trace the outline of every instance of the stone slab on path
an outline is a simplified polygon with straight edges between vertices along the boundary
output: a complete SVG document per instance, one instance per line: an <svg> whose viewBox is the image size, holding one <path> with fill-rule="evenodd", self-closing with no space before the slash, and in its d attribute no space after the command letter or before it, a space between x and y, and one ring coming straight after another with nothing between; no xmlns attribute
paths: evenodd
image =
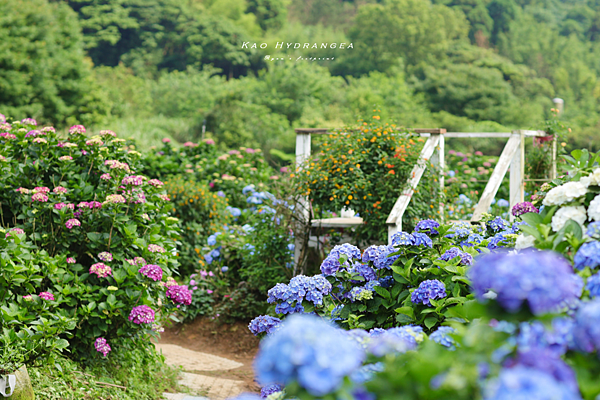
<svg viewBox="0 0 600 400"><path fill-rule="evenodd" d="M191 396L187 394L175 393L176 394L170 393L163 393L163 396L164 400L209 400L209 399L205 397Z"/></svg>
<svg viewBox="0 0 600 400"><path fill-rule="evenodd" d="M210 400L222 400L239 395L243 392L243 381L219 378L197 374L183 372L183 380L180 381L181 384L195 391L208 391L207 395Z"/></svg>
<svg viewBox="0 0 600 400"><path fill-rule="evenodd" d="M162 351L162 352L166 359L167 364L179 366L182 366L185 371L219 371L235 369L243 366L243 364L232 360L217 356L186 349L180 346L169 344L155 344L157 350Z"/></svg>

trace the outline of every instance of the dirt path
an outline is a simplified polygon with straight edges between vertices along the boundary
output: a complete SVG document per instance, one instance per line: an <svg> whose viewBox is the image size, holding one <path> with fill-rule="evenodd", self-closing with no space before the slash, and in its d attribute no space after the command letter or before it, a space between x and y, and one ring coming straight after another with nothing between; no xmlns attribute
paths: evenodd
<svg viewBox="0 0 600 400"><path fill-rule="evenodd" d="M198 319L190 324L176 326L166 330L162 335L157 347L162 351L168 364L182 366L184 370L182 385L186 386L199 395L205 396L212 400L221 400L238 395L243 392L259 392L260 388L254 381L252 362L257 351L259 341L248 330L246 324L238 323L232 325L224 324L218 324L209 319ZM174 400L191 400L195 397L181 395L170 395L165 397Z"/></svg>

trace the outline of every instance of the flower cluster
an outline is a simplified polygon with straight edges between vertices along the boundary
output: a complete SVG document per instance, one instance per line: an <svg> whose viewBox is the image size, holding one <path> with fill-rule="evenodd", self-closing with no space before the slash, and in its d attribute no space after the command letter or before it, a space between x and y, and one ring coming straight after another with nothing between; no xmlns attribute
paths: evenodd
<svg viewBox="0 0 600 400"><path fill-rule="evenodd" d="M142 306L137 306L132 309L129 316L129 321L130 321L136 324L143 324L141 323L148 324L154 322L155 317L155 313L153 309L146 305L140 305Z"/></svg>
<svg viewBox="0 0 600 400"><path fill-rule="evenodd" d="M430 299L439 299L443 298L447 296L444 283L436 279L432 280L426 280L420 283L419 287L413 291L411 297L411 301L416 304L421 304L431 306Z"/></svg>
<svg viewBox="0 0 600 400"><path fill-rule="evenodd" d="M111 348L106 339L101 337L98 337L95 341L94 345L96 350L96 351L100 352L103 356L104 358L111 350Z"/></svg>
<svg viewBox="0 0 600 400"><path fill-rule="evenodd" d="M347 243L343 243L345 244L335 246L321 264L320 268L323 275L328 276L334 275L342 266L340 263L340 258L343 257L347 260L344 263L344 265L348 266L350 260L361 260L361 253L359 249L355 246L351 245Z"/></svg>
<svg viewBox="0 0 600 400"><path fill-rule="evenodd" d="M511 255L504 253L493 253L480 257L469 272L473 288L478 299L483 300L490 289L496 295L499 303L510 312L515 312L519 310L523 302L527 302L531 311L535 315L558 311L563 307L578 301L583 287L583 280L574 274L571 266L564 258L555 253L545 251L535 252L529 251Z"/></svg>
<svg viewBox="0 0 600 400"><path fill-rule="evenodd" d="M590 297L594 298L595 297L600 297L600 273L596 273L596 274L589 277L586 283L586 289L589 291Z"/></svg>
<svg viewBox="0 0 600 400"><path fill-rule="evenodd" d="M271 334L280 326L281 322L280 318L272 317L267 315L263 315L253 319L248 326L249 329L255 336L261 333Z"/></svg>
<svg viewBox="0 0 600 400"><path fill-rule="evenodd" d="M323 296L329 294L333 288L324 276L320 275L309 277L303 275L299 275L291 279L288 285L279 283L268 291L268 304L277 303L275 311L280 314L285 314L299 312L303 312L304 308L301 303L305 300L317 305L321 305L323 300Z"/></svg>
<svg viewBox="0 0 600 400"><path fill-rule="evenodd" d="M539 213L539 209L536 207L530 202L522 202L515 204L512 209L512 215L516 217L519 217L524 214L529 213Z"/></svg>
<svg viewBox="0 0 600 400"><path fill-rule="evenodd" d="M45 194L40 192L32 195L32 201L47 202L48 200L48 196Z"/></svg>
<svg viewBox="0 0 600 400"><path fill-rule="evenodd" d="M190 305L192 298L192 293L187 286L183 285L172 285L167 288L166 295L169 298L175 303L179 304Z"/></svg>
<svg viewBox="0 0 600 400"><path fill-rule="evenodd" d="M454 328L447 326L441 326L429 336L429 339L450 349L453 350L456 348L454 339L448 335L457 332Z"/></svg>
<svg viewBox="0 0 600 400"><path fill-rule="evenodd" d="M484 399L489 400L520 399L550 399L573 400L581 400L580 396L565 384L559 381L549 374L538 369L519 365L513 368L506 368L501 371L497 379L491 381L487 384Z"/></svg>
<svg viewBox="0 0 600 400"><path fill-rule="evenodd" d="M130 175L132 176L127 176L122 179L122 185L126 185L139 186L143 184L143 176Z"/></svg>
<svg viewBox="0 0 600 400"><path fill-rule="evenodd" d="M586 219L586 212L585 207L581 206L568 206L560 208L553 216L551 224L553 231L557 232L561 230L569 220L573 220L582 227Z"/></svg>
<svg viewBox="0 0 600 400"><path fill-rule="evenodd" d="M126 200L124 196L117 194L111 194L106 197L105 204L122 204L126 202Z"/></svg>
<svg viewBox="0 0 600 400"><path fill-rule="evenodd" d="M315 317L309 316L290 316L278 331L261 342L259 351L254 363L259 383L263 385L274 384L287 384L296 381L310 393L315 396L322 396L329 393L337 388L342 384L344 377L360 367L365 356L364 352L358 344L351 339L342 331Z"/></svg>
<svg viewBox="0 0 600 400"><path fill-rule="evenodd" d="M458 247L452 247L442 254L438 259L445 261L450 261L456 257L460 257L460 263L464 265L470 265L473 263L473 259L472 255L459 249Z"/></svg>
<svg viewBox="0 0 600 400"><path fill-rule="evenodd" d="M419 222L417 224L414 229L414 232L419 232L424 233L430 235L436 235L440 233L434 228L439 228L440 224L433 220L427 219Z"/></svg>
<svg viewBox="0 0 600 400"><path fill-rule="evenodd" d="M592 241L591 242L587 242L582 245L581 246L575 255L574 260L574 267L578 269L582 269L586 267L593 269L600 265L600 241Z"/></svg>
<svg viewBox="0 0 600 400"><path fill-rule="evenodd" d="M19 228L12 228L5 234L5 238L7 238L12 235L15 234L24 234L25 232L23 229Z"/></svg>
<svg viewBox="0 0 600 400"><path fill-rule="evenodd" d="M68 161L73 160L73 157L69 155L63 155L65 156L60 156L59 159L61 161Z"/></svg>
<svg viewBox="0 0 600 400"><path fill-rule="evenodd" d="M158 245L154 244L149 244L148 246L148 250L153 253L165 253L165 249L162 247Z"/></svg>
<svg viewBox="0 0 600 400"><path fill-rule="evenodd" d="M98 254L98 258L102 261L107 262L111 262L113 259L113 257L111 253L107 252L102 252Z"/></svg>
<svg viewBox="0 0 600 400"><path fill-rule="evenodd" d="M81 222L77 219L70 219L66 221L65 225L68 229L72 229L73 227L77 227L81 226Z"/></svg>
<svg viewBox="0 0 600 400"><path fill-rule="evenodd" d="M140 273L145 276L146 276L154 281L160 281L162 280L163 272L161 267L157 265L153 264L145 264L137 271Z"/></svg>
<svg viewBox="0 0 600 400"><path fill-rule="evenodd" d="M157 179L151 179L147 182L152 186L156 187L160 187L164 185L165 184L161 181Z"/></svg>
<svg viewBox="0 0 600 400"><path fill-rule="evenodd" d="M370 332L371 339L368 344L367 351L377 357L381 357L387 354L394 353L403 353L410 350L415 350L419 344L424 340L425 336L423 332L423 328L419 326L408 325L400 327L392 328L385 330L380 328L372 329Z"/></svg>
<svg viewBox="0 0 600 400"><path fill-rule="evenodd" d="M573 201L579 198L584 196L587 192L587 187L583 183L579 182L568 182L560 186L555 187L548 192L542 203L546 206L562 205Z"/></svg>
<svg viewBox="0 0 600 400"><path fill-rule="evenodd" d="M54 193L57 194L66 194L68 190L64 187L60 186L56 186L53 190Z"/></svg>
<svg viewBox="0 0 600 400"><path fill-rule="evenodd" d="M496 218L486 222L486 227L492 231L493 232L498 232L503 231L509 228L509 223L500 217L496 217Z"/></svg>
<svg viewBox="0 0 600 400"><path fill-rule="evenodd" d="M95 274L100 278L104 278L110 275L112 275L112 271L111 267L103 263L96 263L91 266L89 270L90 275L91 274Z"/></svg>
<svg viewBox="0 0 600 400"><path fill-rule="evenodd" d="M380 246L374 245L367 248L363 253L362 258L362 262L365 263L371 262L376 269L390 269L393 264L401 255L391 255L397 251L392 245L384 245Z"/></svg>
<svg viewBox="0 0 600 400"><path fill-rule="evenodd" d="M43 291L45 292L40 292L38 296L43 299L49 301L54 301L55 299L53 294Z"/></svg>
<svg viewBox="0 0 600 400"><path fill-rule="evenodd" d="M270 384L272 385L268 385L261 388L261 397L262 399L266 399L271 395L277 393L282 392L284 388L281 385L277 384Z"/></svg>
<svg viewBox="0 0 600 400"><path fill-rule="evenodd" d="M85 134L86 132L86 128L82 125L73 125L75 126L71 126L69 130L69 134Z"/></svg>

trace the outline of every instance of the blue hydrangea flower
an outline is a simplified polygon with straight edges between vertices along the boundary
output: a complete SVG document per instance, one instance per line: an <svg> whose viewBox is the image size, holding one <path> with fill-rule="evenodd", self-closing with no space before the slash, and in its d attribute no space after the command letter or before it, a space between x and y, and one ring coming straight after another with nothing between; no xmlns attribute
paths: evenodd
<svg viewBox="0 0 600 400"><path fill-rule="evenodd" d="M362 277L366 281L372 281L377 279L377 274L372 268L365 264L358 262L354 262L348 271L353 274L357 274ZM350 280L354 283L358 283L363 282L363 280Z"/></svg>
<svg viewBox="0 0 600 400"><path fill-rule="evenodd" d="M378 363L367 364L353 372L350 378L354 383L358 384L362 384L372 380L376 372L382 372L385 368L383 362L376 362Z"/></svg>
<svg viewBox="0 0 600 400"><path fill-rule="evenodd" d="M496 204L500 207L501 207L505 208L509 206L509 202L507 200L503 199L499 199Z"/></svg>
<svg viewBox="0 0 600 400"><path fill-rule="evenodd" d="M394 234L391 239L392 239L392 245L395 246L407 246L414 245L414 236L406 232L401 231Z"/></svg>
<svg viewBox="0 0 600 400"><path fill-rule="evenodd" d="M600 238L600 221L595 221L597 222L591 222L588 226L586 231L586 235L593 237Z"/></svg>
<svg viewBox="0 0 600 400"><path fill-rule="evenodd" d="M427 219L428 220L423 220L417 223L415 227L414 232L421 232L430 235L436 235L440 233L434 228L437 228L441 225L439 223L433 220Z"/></svg>
<svg viewBox="0 0 600 400"><path fill-rule="evenodd" d="M302 315L292 315L286 319L281 328L276 333L262 340L254 365L258 380L263 385L277 383L286 385L292 382L296 382L314 396L324 396L340 387L345 377L351 374L362 365L365 355L361 347L343 332L317 317Z"/></svg>
<svg viewBox="0 0 600 400"><path fill-rule="evenodd" d="M520 232L521 231L520 226L528 226L528 224L526 222L522 221L518 221L512 224L511 233L515 234Z"/></svg>
<svg viewBox="0 0 600 400"><path fill-rule="evenodd" d="M251 184L246 186L242 189L242 193L245 195L250 192L255 192L255 185L253 184Z"/></svg>
<svg viewBox="0 0 600 400"><path fill-rule="evenodd" d="M213 256L212 258L211 253L208 253L203 256L207 264L210 265L213 261Z"/></svg>
<svg viewBox="0 0 600 400"><path fill-rule="evenodd" d="M512 255L503 252L487 254L479 258L468 274L477 297L481 302L485 299L484 295L490 290L497 295L496 299L500 305L510 312L517 312L523 303L527 302L531 311L536 315L558 311L565 306L565 302L577 301L580 296L583 285L581 278L574 274L571 266L568 261L558 254L547 251L530 251Z"/></svg>
<svg viewBox="0 0 600 400"><path fill-rule="evenodd" d="M510 227L510 224L506 221L500 217L497 217L492 220L486 222L486 227L494 232L498 232L503 231Z"/></svg>
<svg viewBox="0 0 600 400"><path fill-rule="evenodd" d="M267 315L263 315L253 319L249 324L249 329L255 336L261 333L265 333L269 334L273 332L273 331L281 322L280 318L272 317Z"/></svg>
<svg viewBox="0 0 600 400"><path fill-rule="evenodd" d="M517 347L520 352L526 352L534 350L541 350L548 351L556 357L559 357L567 352L568 349L574 348L573 334L572 333L574 323L572 319L564 317L557 317L552 322L552 329L548 329L540 321L526 322L519 324L519 333L514 337L514 341Z"/></svg>
<svg viewBox="0 0 600 400"><path fill-rule="evenodd" d="M295 249L295 244L288 244L287 247L290 252L293 252Z"/></svg>
<svg viewBox="0 0 600 400"><path fill-rule="evenodd" d="M507 243L506 242L507 240L502 232L499 232L494 235L490 240L487 246L488 249L496 249L500 247L505 247L502 245Z"/></svg>
<svg viewBox="0 0 600 400"><path fill-rule="evenodd" d="M426 234L422 233L413 233L412 235L414 239L414 245L417 246L423 246L427 247L432 248L433 244L431 238L429 238Z"/></svg>
<svg viewBox="0 0 600 400"><path fill-rule="evenodd" d="M586 289L589 291L590 295L592 298L600 296L600 272L588 278L586 285Z"/></svg>
<svg viewBox="0 0 600 400"><path fill-rule="evenodd" d="M378 258L380 253L384 251L387 246L383 246L373 245L369 247L363 252L362 258L362 262L365 263L372 262L374 263L377 259Z"/></svg>
<svg viewBox="0 0 600 400"><path fill-rule="evenodd" d="M456 332L454 328L447 326L441 326L429 336L429 339L435 342L452 350L456 349L455 345L455 341L452 337L447 335Z"/></svg>
<svg viewBox="0 0 600 400"><path fill-rule="evenodd" d="M576 375L572 368L568 365L557 355L547 348L538 347L527 351L519 351L516 358L506 361L503 366L518 365L533 368L539 371L545 372L551 376L559 382L563 384L575 393L579 392Z"/></svg>
<svg viewBox="0 0 600 400"><path fill-rule="evenodd" d="M575 321L573 329L573 336L575 344L575 347L581 351L589 353L600 350L600 324L597 322L600 321L600 299L594 299L589 302L581 303L575 317Z"/></svg>
<svg viewBox="0 0 600 400"><path fill-rule="evenodd" d="M353 287L347 295L347 299L348 298L353 302L358 301L369 300L373 298L373 291L369 290L368 288L364 287L356 286L358 287Z"/></svg>
<svg viewBox="0 0 600 400"><path fill-rule="evenodd" d="M410 325L393 328L386 330L378 328L371 330L371 340L368 347L368 352L378 357L382 357L386 354L393 353L402 353L407 351L416 349L419 343L423 341L425 336L422 327Z"/></svg>
<svg viewBox="0 0 600 400"><path fill-rule="evenodd" d="M438 259L445 261L449 261L456 257L460 257L461 261L460 263L464 265L471 265L473 261L473 257L468 253L463 251L456 247L452 247L443 254Z"/></svg>
<svg viewBox="0 0 600 400"><path fill-rule="evenodd" d="M219 258L221 253L220 252L221 246L219 246L211 251L210 254L213 259Z"/></svg>
<svg viewBox="0 0 600 400"><path fill-rule="evenodd" d="M380 282L377 280L371 280L366 283L364 287L368 290L370 291L374 291L374 287L379 286L381 286Z"/></svg>
<svg viewBox="0 0 600 400"><path fill-rule="evenodd" d="M335 306L331 312L330 316L330 320L336 322L334 321L338 321L342 320L341 316L341 312L344 306L343 304L341 305L339 305Z"/></svg>
<svg viewBox="0 0 600 400"><path fill-rule="evenodd" d="M282 385L276 384L270 384L272 385L268 385L261 388L261 397L262 399L266 399L269 395L283 391L284 387Z"/></svg>
<svg viewBox="0 0 600 400"><path fill-rule="evenodd" d="M304 308L301 304L303 300L311 302L315 305L322 305L323 296L329 294L333 288L324 276L320 275L309 277L302 275L298 275L290 280L289 285L279 283L269 290L267 302L271 304L276 303L276 312L280 314L286 314L290 313L303 312Z"/></svg>
<svg viewBox="0 0 600 400"><path fill-rule="evenodd" d="M574 260L574 264L575 268L579 269L583 269L587 266L593 269L600 265L600 241L592 241L592 242L583 243L575 255Z"/></svg>
<svg viewBox="0 0 600 400"><path fill-rule="evenodd" d="M361 253L359 249L355 246L351 245L347 243L343 243L345 244L335 246L328 255L322 263L320 268L322 273L326 276L336 275L335 274L341 267L339 260L342 255L346 255L348 259L345 265L349 265L348 261L353 259L360 260L361 258Z"/></svg>
<svg viewBox="0 0 600 400"><path fill-rule="evenodd" d="M388 288L392 286L395 282L394 278L391 276L386 276L379 279L380 286L384 288Z"/></svg>
<svg viewBox="0 0 600 400"><path fill-rule="evenodd" d="M418 288L414 290L411 296L411 301L416 304L421 304L431 306L430 299L440 299L446 297L445 287L444 283L436 279L432 280L428 280L421 282Z"/></svg>
<svg viewBox="0 0 600 400"><path fill-rule="evenodd" d="M479 234L475 233L471 233L467 238L466 240L460 243L462 246L471 247L475 245L479 245L485 239Z"/></svg>
<svg viewBox="0 0 600 400"><path fill-rule="evenodd" d="M497 379L489 381L485 389L484 400L528 400L532 399L547 400L581 400L579 393L573 391L566 385L558 381L548 373L533 368L522 366L517 366L513 368L506 368L501 371Z"/></svg>
<svg viewBox="0 0 600 400"><path fill-rule="evenodd" d="M217 242L217 236L221 234L221 232L218 232L214 234L209 236L207 240L207 244L210 246L214 246Z"/></svg>
<svg viewBox="0 0 600 400"><path fill-rule="evenodd" d="M458 221L453 224L449 232L445 237L450 238L466 238L472 233L471 228L471 223L464 221Z"/></svg>
<svg viewBox="0 0 600 400"><path fill-rule="evenodd" d="M396 255L390 255L397 251L392 244L387 246L381 246L383 248L374 263L374 267L377 269L391 269L391 267L394 263L400 256L400 254Z"/></svg>

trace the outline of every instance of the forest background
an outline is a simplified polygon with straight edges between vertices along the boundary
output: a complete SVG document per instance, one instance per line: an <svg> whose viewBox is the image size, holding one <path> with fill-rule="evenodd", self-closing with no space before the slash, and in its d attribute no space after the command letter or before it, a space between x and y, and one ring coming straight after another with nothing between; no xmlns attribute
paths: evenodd
<svg viewBox="0 0 600 400"><path fill-rule="evenodd" d="M600 117L600 0L352 0L5 0L0 3L0 111L15 118L32 117L61 128L80 122L93 130L112 129L122 137L134 137L143 149L158 144L164 136L183 141L200 139L204 120L208 137L216 139L219 147L260 147L272 162L283 164L293 159L296 127L339 127L356 122L359 117L370 118L375 107L381 117L407 127L442 127L452 131L499 131L538 128L537 123L549 117L554 96L566 101L561 118L573 128L566 148L599 149ZM353 43L353 49L274 49L276 43ZM473 145L497 154L502 145L490 141ZM243 42L268 44L266 49L243 48ZM299 57L333 58L333 60L295 61ZM266 61L265 56L285 59Z"/></svg>

